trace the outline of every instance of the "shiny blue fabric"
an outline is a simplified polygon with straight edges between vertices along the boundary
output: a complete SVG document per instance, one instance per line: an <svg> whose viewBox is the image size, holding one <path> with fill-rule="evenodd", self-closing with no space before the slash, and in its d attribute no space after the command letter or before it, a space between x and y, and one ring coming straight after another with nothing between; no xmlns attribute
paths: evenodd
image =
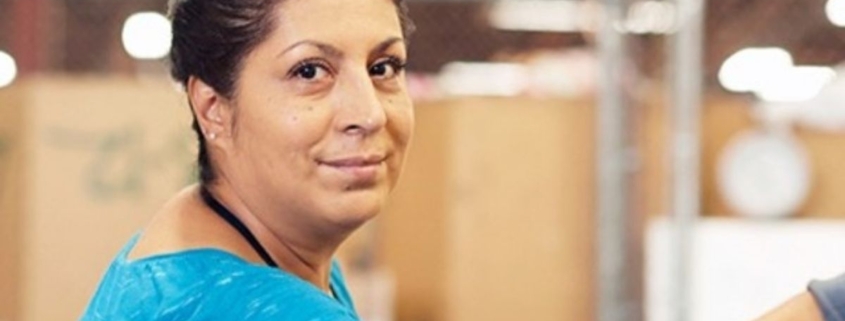
<svg viewBox="0 0 845 321"><path fill-rule="evenodd" d="M313 285L293 275L277 269L250 263L232 254L216 249L197 249L127 261L127 254L138 240L136 235L120 252L109 268L81 320L85 321L118 320L174 320L187 321L210 320L234 320L359 321L338 265L333 262L330 280L331 286L336 298L331 297Z"/></svg>
<svg viewBox="0 0 845 321"><path fill-rule="evenodd" d="M815 299L823 315L824 321L845 321L845 274L842 274L837 277L832 279L821 281L817 280L810 283L808 289Z"/></svg>

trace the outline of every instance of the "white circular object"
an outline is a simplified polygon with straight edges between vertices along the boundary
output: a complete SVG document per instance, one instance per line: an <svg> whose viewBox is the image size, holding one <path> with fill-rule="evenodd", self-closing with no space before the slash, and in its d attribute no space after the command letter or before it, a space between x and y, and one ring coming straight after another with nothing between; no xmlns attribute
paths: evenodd
<svg viewBox="0 0 845 321"><path fill-rule="evenodd" d="M826 14L829 20L835 25L841 27L845 27L845 0L828 0L825 8Z"/></svg>
<svg viewBox="0 0 845 321"><path fill-rule="evenodd" d="M17 75L17 68L16 63L12 56L0 50L0 88L5 87L11 84L15 79Z"/></svg>
<svg viewBox="0 0 845 321"><path fill-rule="evenodd" d="M811 171L807 155L799 143L786 133L754 130L740 134L731 140L718 162L717 173L718 186L728 205L741 214L754 217L781 217L793 214L807 197L811 184Z"/></svg>
<svg viewBox="0 0 845 321"><path fill-rule="evenodd" d="M147 60L164 58L167 55L171 47L172 33L170 21L166 17L159 13L155 12L141 12L131 15L125 22L122 31L122 40L124 47L128 54L134 58Z"/></svg>

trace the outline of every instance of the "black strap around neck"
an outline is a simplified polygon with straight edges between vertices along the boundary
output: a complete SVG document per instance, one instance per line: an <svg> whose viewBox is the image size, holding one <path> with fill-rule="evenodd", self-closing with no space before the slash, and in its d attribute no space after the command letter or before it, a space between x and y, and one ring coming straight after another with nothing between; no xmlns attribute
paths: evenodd
<svg viewBox="0 0 845 321"><path fill-rule="evenodd" d="M205 187L200 189L200 193L203 200L214 212L224 219L242 235L265 262L269 267L279 267L276 263L248 228L230 211L215 198L211 194Z"/></svg>

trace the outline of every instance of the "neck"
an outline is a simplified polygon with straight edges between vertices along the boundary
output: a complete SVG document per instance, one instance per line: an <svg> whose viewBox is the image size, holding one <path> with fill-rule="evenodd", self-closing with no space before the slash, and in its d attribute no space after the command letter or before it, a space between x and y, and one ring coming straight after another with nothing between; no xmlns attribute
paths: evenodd
<svg viewBox="0 0 845 321"><path fill-rule="evenodd" d="M336 250L348 233L337 235L330 233L322 232L305 224L300 215L262 208L260 205L251 204L224 182L212 184L206 187L211 194L215 198L246 226L281 269L296 275L325 291L329 290L329 279L332 259ZM238 253L255 261L261 261L257 253Z"/></svg>

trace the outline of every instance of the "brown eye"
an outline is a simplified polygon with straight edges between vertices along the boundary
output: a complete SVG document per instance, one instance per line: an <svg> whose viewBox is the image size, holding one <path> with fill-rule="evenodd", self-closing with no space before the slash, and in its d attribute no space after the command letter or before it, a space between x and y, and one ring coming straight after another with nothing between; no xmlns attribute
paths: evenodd
<svg viewBox="0 0 845 321"><path fill-rule="evenodd" d="M388 72L388 67L383 63L370 67L370 74L374 76L382 76Z"/></svg>
<svg viewBox="0 0 845 321"><path fill-rule="evenodd" d="M303 66L296 70L295 75L301 78L306 79L312 79L316 77L317 73L317 66L312 64L313 65L307 65Z"/></svg>
<svg viewBox="0 0 845 321"><path fill-rule="evenodd" d="M291 78L296 78L308 81L316 81L324 78L329 75L329 68L323 64L319 62L309 61L305 61L296 65L289 73Z"/></svg>
<svg viewBox="0 0 845 321"><path fill-rule="evenodd" d="M368 71L370 75L374 78L385 79L390 79L395 77L405 68L405 64L397 58L389 58L378 62L370 67Z"/></svg>
<svg viewBox="0 0 845 321"><path fill-rule="evenodd" d="M304 79L312 79L316 78L320 68L321 67L314 64L307 64L299 67L294 73L297 77Z"/></svg>

